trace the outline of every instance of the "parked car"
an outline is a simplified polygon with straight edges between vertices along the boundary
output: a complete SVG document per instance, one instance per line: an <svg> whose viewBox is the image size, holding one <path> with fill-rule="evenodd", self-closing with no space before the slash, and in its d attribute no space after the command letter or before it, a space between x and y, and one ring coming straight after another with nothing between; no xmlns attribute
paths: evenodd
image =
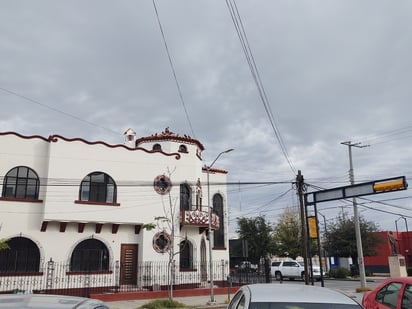
<svg viewBox="0 0 412 309"><path fill-rule="evenodd" d="M279 283L274 283L270 284L254 284L242 286L236 293L229 304L227 309L288 309L292 308L307 309L362 309L361 305L351 298L337 291L330 289L317 286Z"/></svg>
<svg viewBox="0 0 412 309"><path fill-rule="evenodd" d="M42 294L0 294L0 308L6 308L10 309L14 308L25 309L52 309L50 308L57 309L109 309L109 307L103 302L99 300L89 298L69 296L56 295Z"/></svg>
<svg viewBox="0 0 412 309"><path fill-rule="evenodd" d="M362 304L365 309L378 309L383 308L408 309L412 308L412 277L403 277L401 278L392 278L387 280L381 284L371 291L365 293L362 300Z"/></svg>
<svg viewBox="0 0 412 309"><path fill-rule="evenodd" d="M255 272L258 270L258 266L257 264L253 264L249 261L242 261L240 264L235 266L235 269L239 272Z"/></svg>
<svg viewBox="0 0 412 309"><path fill-rule="evenodd" d="M320 266L318 266L312 265L312 268L313 278L318 281L321 280L321 273ZM302 261L301 261L297 263L299 263L304 269L304 262ZM322 269L322 273L323 273L322 277L325 277L326 273L324 270L325 269ZM309 272L310 274L310 271Z"/></svg>
<svg viewBox="0 0 412 309"><path fill-rule="evenodd" d="M303 266L296 261L294 260L291 260L287 261L276 261L272 262L271 267L271 276L275 278L277 280L282 280L286 278L289 278L289 280L299 279L303 279L304 277L304 266Z"/></svg>

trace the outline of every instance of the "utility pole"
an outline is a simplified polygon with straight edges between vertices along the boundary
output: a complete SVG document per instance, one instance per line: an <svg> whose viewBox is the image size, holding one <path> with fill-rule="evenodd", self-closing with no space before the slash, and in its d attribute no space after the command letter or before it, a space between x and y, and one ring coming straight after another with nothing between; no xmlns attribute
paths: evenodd
<svg viewBox="0 0 412 309"><path fill-rule="evenodd" d="M300 208L301 229L301 233L303 253L303 257L305 262L304 264L305 284L308 286L309 282L308 259L307 253L308 249L306 221L305 209L303 196L304 188L304 180L303 175L302 175L300 170L298 170L298 174L296 177L296 185L299 198Z"/></svg>
<svg viewBox="0 0 412 309"><path fill-rule="evenodd" d="M353 203L354 217L355 233L358 259L359 273L360 274L361 290L367 290L366 283L365 269L364 262L362 243L361 237L360 222L358 207L357 202L355 197L352 198ZM352 147L363 148L369 145L361 145L361 142L355 143L350 142L352 141L347 141L340 144L348 146L349 152L349 162L350 166L349 173L350 181L351 185L354 185L355 181L354 177L354 173L352 157Z"/></svg>

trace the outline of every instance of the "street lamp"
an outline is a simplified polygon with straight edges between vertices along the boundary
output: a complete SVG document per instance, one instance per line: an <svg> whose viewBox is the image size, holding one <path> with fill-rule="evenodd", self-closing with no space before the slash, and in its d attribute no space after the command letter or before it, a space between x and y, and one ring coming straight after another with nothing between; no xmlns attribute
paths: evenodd
<svg viewBox="0 0 412 309"><path fill-rule="evenodd" d="M327 246L326 250L324 247L324 255L325 259L328 259L325 261L326 267L326 272L328 272L328 263L330 268L329 246L329 240L327 240ZM328 237L328 232L327 228L326 219L325 215L324 215L318 211L317 213L323 217L324 229L325 238Z"/></svg>
<svg viewBox="0 0 412 309"><path fill-rule="evenodd" d="M396 220L395 221L396 231L398 235L398 227L397 222L401 219L403 219L405 223L406 228L408 248L404 251L408 251L409 257L408 261L408 265L410 265L411 254L410 250L411 250L409 234L408 225L406 217L402 216L401 216ZM400 247L398 242L398 250L400 254Z"/></svg>
<svg viewBox="0 0 412 309"><path fill-rule="evenodd" d="M213 278L212 252L213 240L211 221L212 221L212 210L210 200L210 186L209 177L210 171L215 162L217 161L222 154L228 153L234 150L235 149L229 149L227 150L222 152L218 154L218 155L214 160L209 166L206 166L207 172L207 180L208 202L208 223L209 245L209 262L210 284L210 303L215 303L213 285L214 287Z"/></svg>

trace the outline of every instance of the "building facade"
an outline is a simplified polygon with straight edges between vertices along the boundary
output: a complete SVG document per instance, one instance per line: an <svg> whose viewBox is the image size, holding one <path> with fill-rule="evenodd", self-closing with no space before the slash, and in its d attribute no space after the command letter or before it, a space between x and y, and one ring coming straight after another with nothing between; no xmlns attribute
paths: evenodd
<svg viewBox="0 0 412 309"><path fill-rule="evenodd" d="M376 232L381 240L380 244L378 244L375 250L377 254L374 256L365 256L364 260L365 262L365 269L373 273L383 273L388 274L390 273L389 264L389 256L394 255L400 255L406 258L405 259L406 267L408 268L412 267L411 254L412 235L409 231L405 232L391 231L384 231L380 232Z"/></svg>
<svg viewBox="0 0 412 309"><path fill-rule="evenodd" d="M227 232L228 221L226 183L227 171L207 168L202 159L203 146L199 141L188 136L180 136L167 129L159 134L138 138L133 130L129 129L124 133L124 144L110 145L102 141L92 142L79 138L68 138L57 135L45 136L24 136L14 132L0 132L0 214L0 239L8 239L9 249L0 251L0 277L26 275L37 276L47 282L45 264L51 261L63 263L65 268L64 275L74 278L83 274L112 274L116 265L119 272L114 285L126 285L147 286L154 280L160 285L165 285L164 279L152 276L151 264L173 261L175 275L185 274L201 282L208 281L209 245L209 226L214 231L211 243L214 261L229 261L229 250ZM145 264L145 275L138 266ZM209 214L209 204L213 212Z"/></svg>

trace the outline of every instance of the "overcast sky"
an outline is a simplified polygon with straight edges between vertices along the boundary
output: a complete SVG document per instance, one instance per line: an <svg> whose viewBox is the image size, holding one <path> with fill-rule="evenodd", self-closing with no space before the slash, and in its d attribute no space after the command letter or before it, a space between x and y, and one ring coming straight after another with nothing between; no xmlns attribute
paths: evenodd
<svg viewBox="0 0 412 309"><path fill-rule="evenodd" d="M210 164L221 151L231 148L236 150L221 156L214 166L228 170L229 192L228 199L231 235L236 228L236 217L264 215L273 223L286 207L297 207L297 198L291 183L295 178L297 171L301 170L308 184L324 188L338 187L349 184L349 164L348 147L340 143L347 141L370 147L352 148L355 180L361 182L402 175L411 176L412 140L411 100L412 94L412 2L408 0L391 1L369 0L310 1L278 0L237 0L236 3L270 108L289 160L285 157L269 119L250 70L227 5L224 0L155 0L157 10L181 92L181 99L171 68L152 0L26 1L0 1L0 131L13 131L26 135L61 135L118 144L123 142L123 132L129 127L134 129L139 137L162 132L167 127L176 134L189 135L199 140L206 148L203 154L205 164ZM368 196L379 203L360 200L360 213L367 219L375 222L384 230L395 230L395 222L402 214L412 227L412 194L407 190L394 193ZM350 202L338 201L317 206L327 221L335 218L341 210L354 214ZM285 184L245 185L244 182L286 182ZM399 220L399 230L405 230L404 220Z"/></svg>

